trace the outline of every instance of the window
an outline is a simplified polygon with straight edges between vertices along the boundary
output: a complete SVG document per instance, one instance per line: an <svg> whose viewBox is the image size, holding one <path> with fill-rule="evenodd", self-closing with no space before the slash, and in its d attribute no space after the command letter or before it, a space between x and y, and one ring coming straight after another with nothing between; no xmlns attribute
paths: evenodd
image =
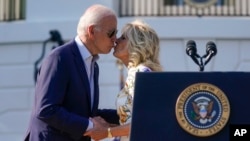
<svg viewBox="0 0 250 141"><path fill-rule="evenodd" d="M171 5L169 6L178 5L183 5L184 1L185 0L164 0L164 5Z"/></svg>
<svg viewBox="0 0 250 141"><path fill-rule="evenodd" d="M189 1L199 3L213 1L213 0L164 0L164 5L169 6L174 6L172 5L179 6L186 4L186 2L184 1ZM234 1L235 0L216 0L216 1L215 5L220 6L229 5L233 5Z"/></svg>
<svg viewBox="0 0 250 141"><path fill-rule="evenodd" d="M3 21L13 21L25 19L25 4L26 0L0 0L0 22Z"/></svg>
<svg viewBox="0 0 250 141"><path fill-rule="evenodd" d="M174 17L181 16L195 16L199 17L206 16L228 16L235 17L250 16L250 0L120 0L119 15L120 17L131 16L176 16Z"/></svg>

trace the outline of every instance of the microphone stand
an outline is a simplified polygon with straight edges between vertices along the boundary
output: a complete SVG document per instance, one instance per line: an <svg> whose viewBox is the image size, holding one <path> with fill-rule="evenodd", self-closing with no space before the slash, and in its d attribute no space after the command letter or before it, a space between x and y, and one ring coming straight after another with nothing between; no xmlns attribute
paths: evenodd
<svg viewBox="0 0 250 141"><path fill-rule="evenodd" d="M203 62L203 58L202 60L203 57L200 57L200 66L199 64L200 71L199 69L200 72L204 71L205 66Z"/></svg>
<svg viewBox="0 0 250 141"><path fill-rule="evenodd" d="M210 59L204 62L207 62L205 63L204 64L203 59L206 59L207 54L203 55L202 57L198 56L200 57L196 57L200 60L199 64L198 62L199 70L201 72L203 72L205 68L206 63L207 65L208 63L211 59Z"/></svg>

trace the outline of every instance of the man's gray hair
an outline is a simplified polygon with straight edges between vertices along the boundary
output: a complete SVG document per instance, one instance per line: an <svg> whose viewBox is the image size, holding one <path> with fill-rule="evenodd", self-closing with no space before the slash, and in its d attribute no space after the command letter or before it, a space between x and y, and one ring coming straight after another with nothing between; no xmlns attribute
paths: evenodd
<svg viewBox="0 0 250 141"><path fill-rule="evenodd" d="M82 35L86 34L87 28L88 26L92 25L96 25L100 24L101 20L107 16L114 15L115 17L115 12L110 9L109 8L102 5L97 4L88 8L81 17L78 23L77 32L78 35Z"/></svg>

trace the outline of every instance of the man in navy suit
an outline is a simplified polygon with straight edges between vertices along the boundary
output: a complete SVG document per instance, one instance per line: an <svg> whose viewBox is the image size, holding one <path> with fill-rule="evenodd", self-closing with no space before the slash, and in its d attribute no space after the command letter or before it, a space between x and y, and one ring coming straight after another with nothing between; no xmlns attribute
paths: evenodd
<svg viewBox="0 0 250 141"><path fill-rule="evenodd" d="M115 124L119 124L119 118L117 115L116 110L106 109L98 109L99 95L99 86L98 82L99 72L98 64L95 62L99 58L98 54L108 54L114 46L117 30L117 18L114 12L110 9L101 5L93 5L86 10L79 21L77 29L77 36L71 41L53 50L44 61L39 72L35 89L35 99L28 130L24 140L27 141L91 141L90 137L84 136L84 133L98 124L91 121L92 117L100 116L107 121Z"/></svg>

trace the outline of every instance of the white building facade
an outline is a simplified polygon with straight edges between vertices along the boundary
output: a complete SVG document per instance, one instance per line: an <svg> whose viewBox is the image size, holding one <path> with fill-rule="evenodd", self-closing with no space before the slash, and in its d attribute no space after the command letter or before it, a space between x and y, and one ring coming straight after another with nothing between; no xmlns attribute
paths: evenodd
<svg viewBox="0 0 250 141"><path fill-rule="evenodd" d="M128 16L119 17L119 11L120 9L118 0L76 0L72 1L66 0L44 0L40 1L26 0L26 6L25 19L16 21L0 21L0 141L19 141L23 139L25 132L27 128L31 110L33 105L34 91L34 64L41 54L44 41L50 37L49 31L54 30L58 30L61 34L63 39L66 41L73 39L76 34L76 28L79 18L86 8L93 4L99 3L107 6L115 10L118 16L118 31L126 23L132 21L137 18L142 19L152 26L159 35L161 47L160 54L160 60L166 72L177 71L199 71L199 68L186 53L186 43L190 40L194 40L197 45L197 51L202 57L206 52L206 42L213 41L217 47L217 53L205 67L205 71L241 71L248 72L250 69L250 18L247 16L169 16ZM111 53L107 55L102 55L99 61L100 71L100 108L115 108L115 103L116 95L119 90L120 76L120 72L116 64L116 60ZM56 43L51 42L46 45L46 55ZM0 7L1 5L4 0L0 0ZM159 4L164 0L158 0ZM248 2L248 7L250 7L250 2ZM148 7L143 8L148 10Z"/></svg>

